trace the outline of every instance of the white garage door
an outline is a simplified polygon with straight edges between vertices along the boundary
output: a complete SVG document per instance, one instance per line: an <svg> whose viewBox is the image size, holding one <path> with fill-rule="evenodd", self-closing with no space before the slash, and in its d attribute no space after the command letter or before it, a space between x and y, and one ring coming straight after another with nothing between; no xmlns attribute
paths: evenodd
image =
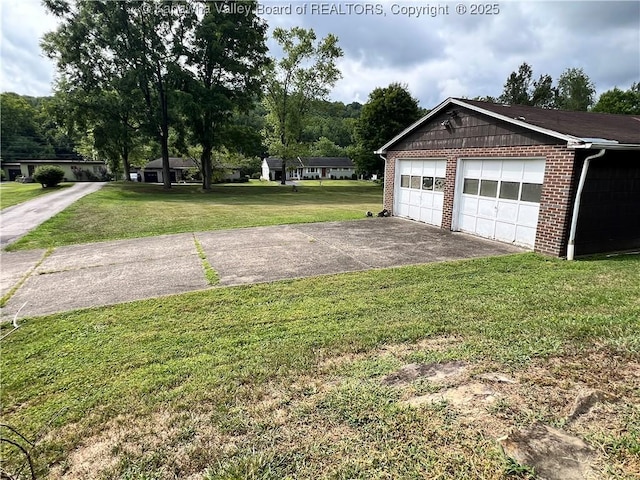
<svg viewBox="0 0 640 480"><path fill-rule="evenodd" d="M529 247L534 247L545 164L545 159L476 159L462 161L462 174L456 190L458 218L457 229L484 237Z"/></svg>
<svg viewBox="0 0 640 480"><path fill-rule="evenodd" d="M399 160L396 170L396 188L394 194L394 215L409 218L437 226L441 226L443 204L446 164L446 160Z"/></svg>

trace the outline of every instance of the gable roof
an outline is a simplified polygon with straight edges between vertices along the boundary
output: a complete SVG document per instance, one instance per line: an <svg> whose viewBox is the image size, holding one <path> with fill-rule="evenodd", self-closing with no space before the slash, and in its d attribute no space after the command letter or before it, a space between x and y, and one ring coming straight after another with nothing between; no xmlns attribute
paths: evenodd
<svg viewBox="0 0 640 480"><path fill-rule="evenodd" d="M175 169L182 169L197 168L196 163L190 158L174 157L170 157L169 162L170 168ZM162 169L162 158L158 158L152 161L151 161L144 166L145 169Z"/></svg>
<svg viewBox="0 0 640 480"><path fill-rule="evenodd" d="M482 114L555 138L566 141L568 147L578 148L582 146L596 145L601 148L627 145L640 148L640 116L558 110L520 105L507 105L475 100L448 98L426 115L393 138L374 153L383 155L388 149L447 108L456 106L469 109Z"/></svg>
<svg viewBox="0 0 640 480"><path fill-rule="evenodd" d="M321 167L338 168L353 168L354 166L353 161L347 157L298 157L295 161L295 166L300 167L323 168ZM282 159L275 157L269 157L265 159L270 169L280 169L282 166Z"/></svg>
<svg viewBox="0 0 640 480"><path fill-rule="evenodd" d="M183 169L198 168L197 164L194 160L190 158L176 157L169 157L169 163L170 169ZM147 163L143 168L146 169L162 169L162 158L158 158ZM221 168L230 169L237 169L240 167L228 165L223 165L218 163L214 160L213 162L214 166Z"/></svg>

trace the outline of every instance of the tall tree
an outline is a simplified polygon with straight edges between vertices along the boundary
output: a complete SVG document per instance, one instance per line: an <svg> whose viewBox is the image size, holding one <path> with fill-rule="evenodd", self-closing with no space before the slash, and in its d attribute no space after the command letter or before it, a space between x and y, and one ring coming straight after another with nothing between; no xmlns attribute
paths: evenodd
<svg viewBox="0 0 640 480"><path fill-rule="evenodd" d="M628 90L624 91L616 87L601 94L597 102L591 111L597 112L619 114L640 115L640 82L633 84Z"/></svg>
<svg viewBox="0 0 640 480"><path fill-rule="evenodd" d="M195 29L193 43L186 49L188 69L183 70L187 76L185 83L187 96L182 103L191 128L193 140L202 146L200 162L203 174L203 190L210 190L213 172L212 155L214 149L223 146L230 147L235 139L224 139L224 131L240 113L245 113L252 108L261 93L264 69L267 63L266 25L256 14L257 1L242 2L247 7L241 10L234 7L235 0L220 0L213 8L209 8Z"/></svg>
<svg viewBox="0 0 640 480"><path fill-rule="evenodd" d="M27 98L15 93L1 93L0 98L0 107L2 114L2 122L0 122L0 157L3 161L29 158L55 158L55 151L46 138L39 122L37 110Z"/></svg>
<svg viewBox="0 0 640 480"><path fill-rule="evenodd" d="M499 103L537 106L545 108L554 108L556 105L557 91L553 86L552 78L548 75L541 75L535 82L533 79L533 72L532 67L525 62L519 67L517 72L512 72L507 79L503 89L503 92L498 99Z"/></svg>
<svg viewBox="0 0 640 480"><path fill-rule="evenodd" d="M291 160L302 153L304 148L301 144L304 127L307 122L312 100L324 99L341 75L336 65L336 60L344 54L338 44L338 38L331 34L317 42L315 31L296 27L288 30L277 28L273 31L273 36L283 50L283 57L272 63L267 73L265 102L268 110L267 127L271 153L279 156L282 160L282 183L285 184L287 166Z"/></svg>
<svg viewBox="0 0 640 480"><path fill-rule="evenodd" d="M369 95L368 100L362 108L361 115L356 125L356 134L358 141L358 147L350 152L359 171L366 174L381 173L384 167L383 160L372 153L400 132L421 117L423 113L419 106L417 101L408 90L408 86L398 83L393 83L385 88L376 88Z"/></svg>
<svg viewBox="0 0 640 480"><path fill-rule="evenodd" d="M594 104L595 86L581 68L569 68L562 73L558 80L558 107L562 109L569 110L587 111L590 106Z"/></svg>
<svg viewBox="0 0 640 480"><path fill-rule="evenodd" d="M44 0L45 6L61 20L58 30L46 34L42 44L46 53L57 61L59 74L74 86L88 90L112 90L121 78L131 75L142 96L147 130L159 141L163 162L164 188L171 188L169 161L169 128L172 120L170 107L177 74L180 70L186 44L197 16L195 8L176 8L172 2L141 1L137 2L115 2L103 0ZM121 91L124 96L133 91Z"/></svg>

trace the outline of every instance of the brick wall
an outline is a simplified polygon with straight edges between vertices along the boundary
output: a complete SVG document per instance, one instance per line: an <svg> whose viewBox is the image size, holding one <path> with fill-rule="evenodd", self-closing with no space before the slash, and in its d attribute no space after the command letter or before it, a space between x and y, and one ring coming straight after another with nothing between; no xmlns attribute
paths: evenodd
<svg viewBox="0 0 640 480"><path fill-rule="evenodd" d="M528 146L475 148L463 148L432 150L388 151L385 173L385 183L383 204L385 208L393 213L393 199L396 159L429 158L447 159L442 228L450 230L453 219L453 209L457 163L459 158L497 158L502 157L522 158L533 157L546 159L545 175L542 191L539 216L534 251L553 256L562 256L566 254L566 245L571 214L574 185L574 152L564 146L544 145Z"/></svg>

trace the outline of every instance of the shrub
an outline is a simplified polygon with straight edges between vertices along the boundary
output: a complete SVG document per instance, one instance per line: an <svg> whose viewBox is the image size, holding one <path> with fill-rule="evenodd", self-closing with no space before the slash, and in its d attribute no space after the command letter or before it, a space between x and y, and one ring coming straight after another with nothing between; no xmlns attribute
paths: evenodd
<svg viewBox="0 0 640 480"><path fill-rule="evenodd" d="M64 179L65 173L60 167L51 165L45 165L37 168L36 169L33 175L34 180L41 184L43 188L56 186Z"/></svg>
<svg viewBox="0 0 640 480"><path fill-rule="evenodd" d="M1 181L5 181L6 179L6 175L4 170L0 170L0 179Z"/></svg>

